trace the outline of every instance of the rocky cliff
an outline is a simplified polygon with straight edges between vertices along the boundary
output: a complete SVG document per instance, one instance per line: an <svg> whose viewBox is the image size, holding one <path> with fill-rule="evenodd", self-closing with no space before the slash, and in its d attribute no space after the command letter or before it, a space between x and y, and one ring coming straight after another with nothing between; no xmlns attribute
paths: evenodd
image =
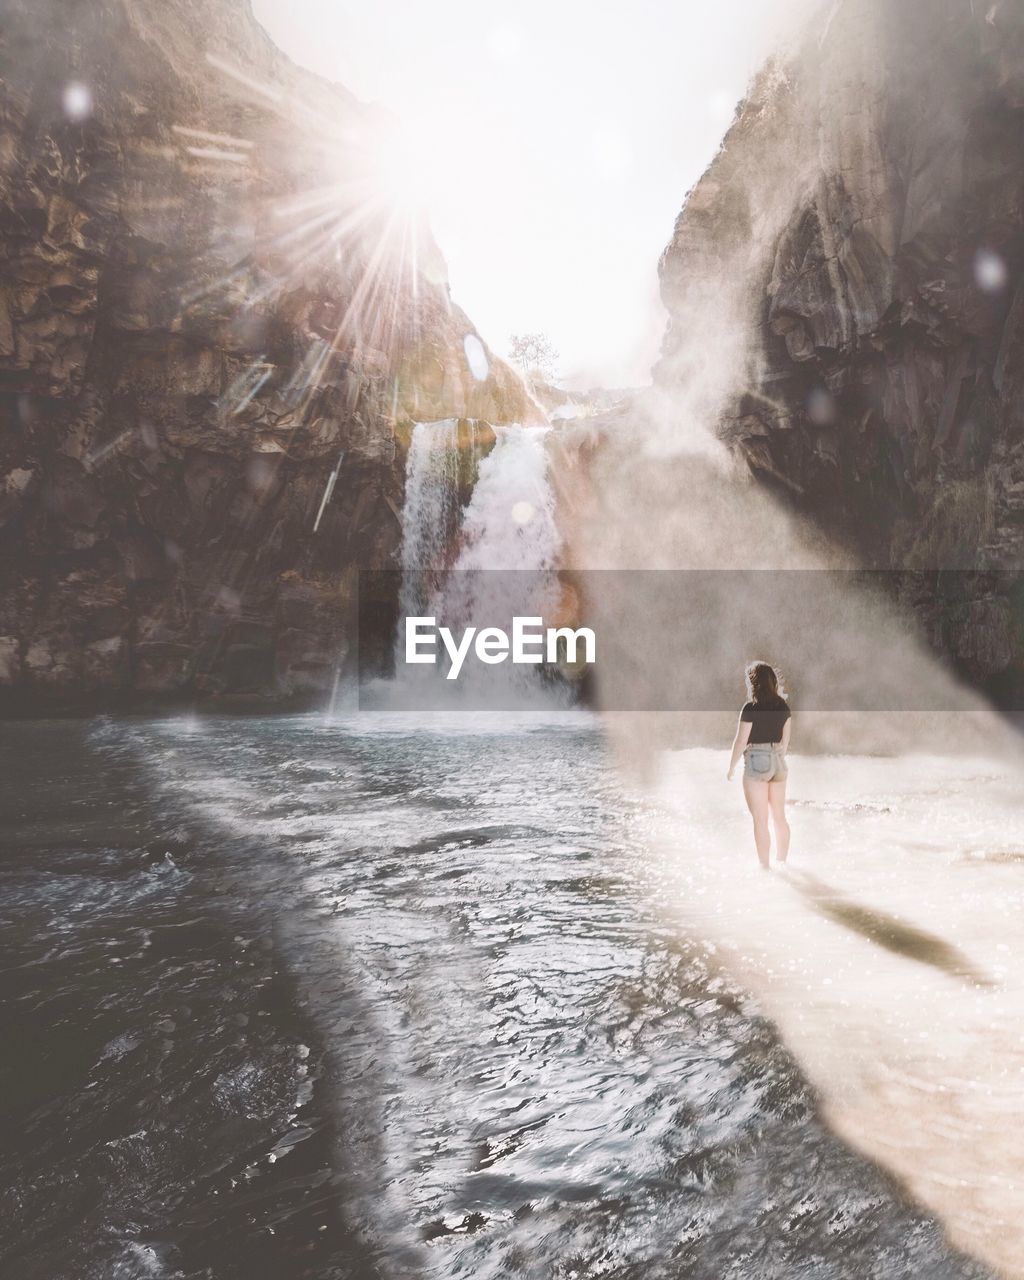
<svg viewBox="0 0 1024 1280"><path fill-rule="evenodd" d="M449 295L444 264L418 216L403 206L379 170L392 125L382 113L291 65L272 45L242 0L5 0L0 39L0 695L3 707L240 695L310 698L329 688L351 645L357 570L391 565L400 540L404 441L411 419L459 416L510 422L536 412L515 375L491 355Z"/></svg>
<svg viewBox="0 0 1024 1280"><path fill-rule="evenodd" d="M1024 705L1024 598L1015 571L1024 567L1024 10L1021 0L837 0L821 7L800 50L766 68L739 109L717 157L689 195L661 264L662 295L672 319L655 380L703 424L711 423L760 479L873 568L948 571L912 577L915 605L937 647L951 654L965 675L1006 705Z"/></svg>

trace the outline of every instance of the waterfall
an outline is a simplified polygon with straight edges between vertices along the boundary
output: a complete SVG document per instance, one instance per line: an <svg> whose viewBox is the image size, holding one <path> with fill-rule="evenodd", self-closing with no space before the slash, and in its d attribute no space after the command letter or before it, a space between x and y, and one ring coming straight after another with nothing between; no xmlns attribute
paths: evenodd
<svg viewBox="0 0 1024 1280"><path fill-rule="evenodd" d="M547 428L497 427L495 448L480 462L478 478L462 521L462 544L455 568L460 571L487 570L527 571L541 573L556 569L560 542L555 521L555 500L548 473Z"/></svg>
<svg viewBox="0 0 1024 1280"><path fill-rule="evenodd" d="M417 574L424 570L549 570L557 564L559 544L546 448L547 428L514 425L493 427L470 422L466 447L461 444L458 419L415 423L407 458L401 558L404 586L415 587ZM466 471L460 455L469 452L468 463L479 473L464 513L460 501L460 478ZM482 433L493 433L494 447L485 454ZM459 542L452 556L453 540L458 534Z"/></svg>
<svg viewBox="0 0 1024 1280"><path fill-rule="evenodd" d="M458 419L416 423L408 450L401 559L402 573L396 658L404 651L404 618L426 613L451 627L509 626L514 615L549 615L560 599L557 572L561 542L555 519L555 495L550 481L547 448L548 428L470 423L460 431ZM493 669L487 673L489 683L536 684L536 671L505 665L497 677Z"/></svg>
<svg viewBox="0 0 1024 1280"><path fill-rule="evenodd" d="M448 567L448 551L458 526L459 486L458 420L454 418L435 422L415 424L407 457L405 495L402 523L403 537L401 551L402 582L400 596L400 612L402 616L418 613L426 604L423 588L428 579L426 571L442 570Z"/></svg>

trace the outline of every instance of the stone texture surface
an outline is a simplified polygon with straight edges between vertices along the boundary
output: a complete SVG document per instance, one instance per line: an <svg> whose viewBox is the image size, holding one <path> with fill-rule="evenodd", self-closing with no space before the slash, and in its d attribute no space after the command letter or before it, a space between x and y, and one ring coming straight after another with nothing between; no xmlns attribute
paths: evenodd
<svg viewBox="0 0 1024 1280"><path fill-rule="evenodd" d="M6 0L0 34L0 704L9 709L147 698L316 698L329 688L352 640L357 570L392 565L400 539L404 443L411 419L459 415L497 422L530 419L537 411L514 373L488 353L468 319L450 300L444 264L426 229L388 203L374 167L393 126L383 114L293 66L273 47L243 0ZM327 484L337 467L335 485L313 532Z"/></svg>
<svg viewBox="0 0 1024 1280"><path fill-rule="evenodd" d="M967 676L999 700L1024 705L1024 597L1016 572L1024 567L1024 5L1018 0L840 0L820 10L799 52L766 68L741 106L719 153L686 201L661 264L662 293L671 318L656 381L705 426L711 424L759 477L871 567L968 571L917 593L914 602L938 648L952 655Z"/></svg>

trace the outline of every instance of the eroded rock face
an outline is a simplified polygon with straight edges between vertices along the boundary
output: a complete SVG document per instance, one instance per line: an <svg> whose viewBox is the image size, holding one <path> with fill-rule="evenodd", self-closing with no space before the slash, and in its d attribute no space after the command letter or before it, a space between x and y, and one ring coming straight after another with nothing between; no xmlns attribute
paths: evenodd
<svg viewBox="0 0 1024 1280"><path fill-rule="evenodd" d="M672 317L656 379L745 458L752 471L873 567L972 571L914 600L936 645L954 657L968 676L998 699L1019 704L1024 694L1024 629L1015 572L1024 565L1024 7L1016 0L978 5L966 0L840 0L821 9L798 56L766 69L742 106L718 156L687 200L661 264L663 297Z"/></svg>
<svg viewBox="0 0 1024 1280"><path fill-rule="evenodd" d="M398 545L408 421L459 415L497 422L531 419L537 412L516 376L490 353L449 295L444 264L426 229L396 212L375 182L375 158L390 125L383 115L290 64L267 39L243 0L207 0L198 14L186 0L7 0L0 35L0 695L7 707L153 697L315 697L330 687L355 633L353 614L358 569L392 565Z"/></svg>

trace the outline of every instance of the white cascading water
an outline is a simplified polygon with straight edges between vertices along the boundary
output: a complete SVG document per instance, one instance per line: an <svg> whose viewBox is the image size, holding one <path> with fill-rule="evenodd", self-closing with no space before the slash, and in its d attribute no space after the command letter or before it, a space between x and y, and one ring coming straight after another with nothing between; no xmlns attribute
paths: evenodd
<svg viewBox="0 0 1024 1280"><path fill-rule="evenodd" d="M416 571L431 569L544 571L556 567L560 542L555 522L554 494L549 481L546 444L549 428L513 425L494 427L495 447L479 460L478 478L461 522L461 543L455 558L449 553L459 507L459 451L457 419L415 424L407 459L401 562L406 585L414 586Z"/></svg>
<svg viewBox="0 0 1024 1280"><path fill-rule="evenodd" d="M402 578L400 596L400 616L421 614L428 603L430 571L445 569L459 513L459 486L458 421L453 418L434 422L415 424L407 457L405 495L402 519L403 538L401 552ZM403 641L399 634L396 638L396 647Z"/></svg>
<svg viewBox="0 0 1024 1280"><path fill-rule="evenodd" d="M477 481L462 521L462 545L454 567L459 571L509 570L539 573L556 569L560 542L555 520L555 497L548 477L547 428L497 427L495 448L480 461Z"/></svg>
<svg viewBox="0 0 1024 1280"><path fill-rule="evenodd" d="M404 617L427 613L451 628L494 626L510 627L513 615L548 616L558 601L557 567L561 542L555 519L555 496L549 479L546 441L550 429L515 425L494 427L494 447L477 462L477 479L464 511L459 504L460 449L457 420L416 423L408 453L401 557L400 630L396 638L396 656L404 650ZM497 677L524 693L537 684L534 670L505 663ZM462 678L463 688L472 682L471 671ZM497 676L493 668L487 674L492 686ZM482 456L481 445L470 446Z"/></svg>
<svg viewBox="0 0 1024 1280"><path fill-rule="evenodd" d="M443 567L447 542L458 507L458 475L457 420L453 418L431 423L417 423L414 428L407 458L401 559L404 578L411 580L413 570Z"/></svg>

